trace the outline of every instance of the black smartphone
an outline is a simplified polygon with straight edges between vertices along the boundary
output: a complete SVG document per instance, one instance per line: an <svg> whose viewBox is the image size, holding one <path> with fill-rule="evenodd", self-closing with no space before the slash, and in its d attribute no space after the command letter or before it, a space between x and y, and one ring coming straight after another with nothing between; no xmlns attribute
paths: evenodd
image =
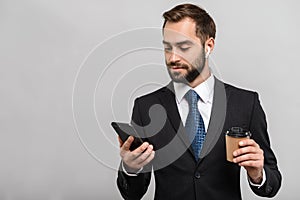
<svg viewBox="0 0 300 200"><path fill-rule="evenodd" d="M139 136L137 132L132 125L128 123L116 122L112 122L111 125L113 128L117 133L120 137L123 142L125 142L130 135L134 136L134 140L130 147L131 152L132 151L138 147L143 143L143 141Z"/></svg>

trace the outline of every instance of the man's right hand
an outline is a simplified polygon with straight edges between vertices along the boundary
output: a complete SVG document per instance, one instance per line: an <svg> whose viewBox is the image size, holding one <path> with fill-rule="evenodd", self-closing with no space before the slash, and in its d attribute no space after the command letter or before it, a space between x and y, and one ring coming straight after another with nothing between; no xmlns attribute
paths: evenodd
<svg viewBox="0 0 300 200"><path fill-rule="evenodd" d="M120 149L120 155L124 164L126 165L125 167L127 172L133 173L137 172L139 170L147 164L153 159L155 155L155 151L153 149L153 145L149 144L148 142L144 142L142 145L135 149L136 150L130 151L129 149L131 145L134 140L134 136L131 136L123 143L121 139L119 137Z"/></svg>

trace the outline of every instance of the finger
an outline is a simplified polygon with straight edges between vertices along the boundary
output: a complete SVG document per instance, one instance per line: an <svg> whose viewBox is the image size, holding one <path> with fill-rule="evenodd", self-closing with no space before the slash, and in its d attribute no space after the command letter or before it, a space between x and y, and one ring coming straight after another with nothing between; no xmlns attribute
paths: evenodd
<svg viewBox="0 0 300 200"><path fill-rule="evenodd" d="M246 154L239 156L233 159L234 164L235 163L239 163L247 161L258 161L263 160L263 157L261 155L257 154Z"/></svg>
<svg viewBox="0 0 300 200"><path fill-rule="evenodd" d="M130 146L122 147L121 148L120 154L123 159L124 160L128 162L132 162L133 164L137 163L136 159L146 150L149 145L149 143L148 142L144 142L141 146L132 151L128 148L130 148ZM133 136L129 136L132 137L132 141L129 141L131 145L134 139ZM126 142L125 142L123 146L127 145Z"/></svg>
<svg viewBox="0 0 300 200"><path fill-rule="evenodd" d="M240 148L236 150L233 152L233 156L235 157L245 154L253 153L254 154L263 154L263 152L259 147L249 146L245 146L247 147Z"/></svg>
<svg viewBox="0 0 300 200"><path fill-rule="evenodd" d="M247 161L241 162L238 164L239 166L248 167L260 168L264 166L263 165L260 161L254 161L250 160L249 162L249 160Z"/></svg>
<svg viewBox="0 0 300 200"><path fill-rule="evenodd" d="M139 155L141 156L136 157L132 152L128 153L131 155L128 155L126 161L128 161L128 165L129 163L133 168L138 169L145 166L147 164L154 158L155 152L153 151L153 147L152 145L148 145L151 146L143 153Z"/></svg>
<svg viewBox="0 0 300 200"><path fill-rule="evenodd" d="M124 143L118 135L118 139L119 145L121 148L123 144Z"/></svg>
<svg viewBox="0 0 300 200"><path fill-rule="evenodd" d="M145 166L146 165L154 159L155 155L155 151L150 152L152 153L146 158L148 159L145 159L142 163L138 164L141 166Z"/></svg>
<svg viewBox="0 0 300 200"><path fill-rule="evenodd" d="M259 147L259 145L252 139L246 139L239 142L239 144L240 147L248 146L252 146Z"/></svg>
<svg viewBox="0 0 300 200"><path fill-rule="evenodd" d="M153 146L148 144L146 141L144 144L143 144L138 148L143 149L144 149L145 146L145 150L136 150L132 151L128 157L128 159L130 159L133 165L138 166L140 166L149 156L153 150Z"/></svg>
<svg viewBox="0 0 300 200"><path fill-rule="evenodd" d="M148 142L145 142L133 151L131 152L134 154L138 156L139 155L142 153L148 148L149 144Z"/></svg>
<svg viewBox="0 0 300 200"><path fill-rule="evenodd" d="M137 161L139 164L144 162L151 154L153 151L153 145L149 145L147 149L145 149L147 150L143 152L137 159Z"/></svg>
<svg viewBox="0 0 300 200"><path fill-rule="evenodd" d="M131 151L129 149L131 145L134 140L134 137L133 136L129 136L128 138L123 144L121 148L121 150L126 151Z"/></svg>

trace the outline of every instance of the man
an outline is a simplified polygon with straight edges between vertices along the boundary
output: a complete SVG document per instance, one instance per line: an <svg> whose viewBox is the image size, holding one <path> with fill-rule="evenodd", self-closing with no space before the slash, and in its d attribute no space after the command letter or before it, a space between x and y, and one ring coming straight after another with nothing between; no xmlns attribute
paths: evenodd
<svg viewBox="0 0 300 200"><path fill-rule="evenodd" d="M147 190L150 180L152 167L155 175L155 199L188 200L200 199L217 200L223 199L228 200L236 200L241 199L240 184L240 168L244 167L247 172L249 184L253 192L259 196L268 197L276 196L281 184L281 175L278 169L275 156L270 146L265 116L259 102L257 93L237 88L222 82L212 75L208 65L208 57L214 48L216 27L213 20L206 11L192 4L181 4L163 14L165 21L163 27L163 41L166 63L169 74L172 79L168 86L162 88L152 93L136 99L133 111L132 122L142 135L145 141L141 146L131 152L129 148L134 138L130 137L124 142L120 140L120 153L122 160L118 174L117 183L122 196L126 199L141 199ZM240 148L233 152L234 160L230 162L226 160L225 132L232 127L241 127L249 130L252 134L251 139L242 140L239 144ZM164 123L157 133L153 133L153 126L149 128L149 124L161 117ZM166 112L165 119L161 109L151 109L157 105L162 106Z"/></svg>

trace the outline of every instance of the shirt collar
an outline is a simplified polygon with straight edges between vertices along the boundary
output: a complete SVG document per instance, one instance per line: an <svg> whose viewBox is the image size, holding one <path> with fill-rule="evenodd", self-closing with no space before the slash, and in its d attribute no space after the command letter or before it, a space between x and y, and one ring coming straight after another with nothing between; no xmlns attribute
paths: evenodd
<svg viewBox="0 0 300 200"><path fill-rule="evenodd" d="M192 89L199 95L201 100L205 103L212 103L213 97L213 92L215 80L213 75L209 75L211 76L202 83L194 88L192 88L189 86L183 83L173 82L174 86L175 96L176 96L176 100L179 104L181 102L185 94L191 89Z"/></svg>

